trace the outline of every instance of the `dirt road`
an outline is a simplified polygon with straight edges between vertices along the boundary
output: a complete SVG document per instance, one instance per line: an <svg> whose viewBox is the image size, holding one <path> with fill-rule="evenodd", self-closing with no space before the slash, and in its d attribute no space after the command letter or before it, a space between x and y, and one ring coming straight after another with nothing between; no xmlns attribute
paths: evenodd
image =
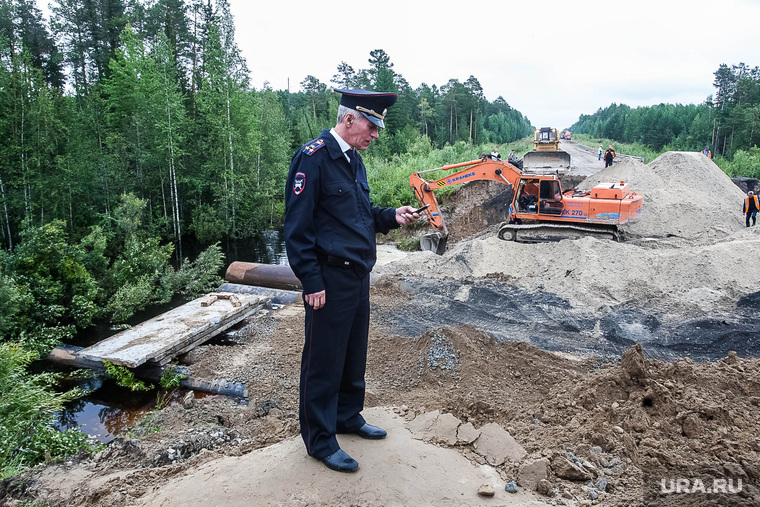
<svg viewBox="0 0 760 507"><path fill-rule="evenodd" d="M581 176L587 176L596 173L604 168L604 160L598 160L598 155L596 150L592 148L583 146L574 141L562 140L560 143L560 149L567 152L571 155L571 165L569 174Z"/></svg>

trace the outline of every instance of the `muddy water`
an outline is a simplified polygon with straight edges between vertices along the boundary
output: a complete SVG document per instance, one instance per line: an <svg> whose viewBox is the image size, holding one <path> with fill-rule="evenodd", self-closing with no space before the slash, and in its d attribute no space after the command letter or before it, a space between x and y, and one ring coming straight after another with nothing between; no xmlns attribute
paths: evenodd
<svg viewBox="0 0 760 507"><path fill-rule="evenodd" d="M86 379L70 378L63 382L63 388L79 387L91 393L86 396L67 404L66 408L58 414L57 428L64 429L80 427L81 431L93 437L99 442L108 443L118 434L127 428L137 423L144 415L156 406L156 392L132 392L125 388L119 386L111 379L102 374L93 373L93 377Z"/></svg>
<svg viewBox="0 0 760 507"><path fill-rule="evenodd" d="M524 341L546 350L582 355L594 355L616 361L624 350L638 342L643 346L648 357L664 360L671 360L688 357L697 360L712 360L724 357L733 349L742 357L760 357L760 341L755 337L760 324L760 292L742 299L733 309L711 312L709 317L681 319L653 310L620 305L595 314L587 310L573 308L569 301L538 287L531 293L508 283L495 280L460 281L452 280L433 280L407 277L400 279L401 288L412 296L404 305L404 310L373 308L373 318L376 323L382 323L390 333L414 338L439 327L467 324L492 334L498 340Z"/></svg>

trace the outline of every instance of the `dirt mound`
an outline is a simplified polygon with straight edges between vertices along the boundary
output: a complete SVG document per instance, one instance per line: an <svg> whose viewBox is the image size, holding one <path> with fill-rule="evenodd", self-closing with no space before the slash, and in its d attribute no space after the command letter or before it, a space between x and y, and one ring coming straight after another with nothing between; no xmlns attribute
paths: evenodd
<svg viewBox="0 0 760 507"><path fill-rule="evenodd" d="M757 442L760 384L756 370L758 359L745 360L732 355L713 363L698 364L688 359L670 363L646 360L640 350L625 353L638 357L591 372L574 386L564 383L557 385L540 405L533 409L533 421L526 413L521 424L513 422L512 427L521 443L529 449L533 442L547 453L546 447L572 451L574 455L590 464L585 467L593 477L607 477L608 491L616 493L606 499L603 505L639 505L630 493L637 490L647 505L754 505L760 500L760 491L756 486L760 477L760 447ZM741 482L741 494L696 498L665 494L672 479L689 478L692 483L698 478L710 488L714 479L730 479L735 491Z"/></svg>
<svg viewBox="0 0 760 507"><path fill-rule="evenodd" d="M504 481L516 480L521 487L528 483L528 471L537 467L545 469L551 495L575 502L595 498L600 505L626 507L642 505L696 505L694 495L668 495L669 481L687 478L712 486L714 480L730 480L735 494L700 498L699 505L755 505L760 499L760 445L755 437L760 429L760 359L743 359L732 353L717 362L696 363L689 358L669 363L648 359L638 345L624 352L620 362L600 364L592 359L581 361L567 359L519 342L497 343L476 329L466 326L441 328L416 340L402 340L378 336L372 342L372 385L377 387L374 401L384 403L396 398L428 415L432 411L453 416L478 428L493 422L503 427L528 454L496 467ZM474 462L479 460L460 443L456 443ZM434 440L446 446L440 435Z"/></svg>
<svg viewBox="0 0 760 507"><path fill-rule="evenodd" d="M528 505L535 501L521 495L538 490L553 505L603 505L607 506L694 505L695 496L663 493L661 485L684 478L710 485L713 479L730 480L735 494L706 497L700 504L748 506L759 502L760 452L756 437L760 429L760 361L730 355L720 361L700 364L687 359L671 363L648 360L639 348L628 350L619 364L604 364L594 358L580 361L549 353L521 342L496 342L490 335L470 326L443 326L412 339L386 334L375 320L370 333L367 406L395 406L413 429L415 419L438 411L437 422L447 427L454 423L489 436L483 443L459 433L454 443L439 426L419 437L462 454L448 455L407 440L404 430L370 409L367 415L392 430L387 441L370 443L348 436L341 440L364 467L356 474L335 474L306 456L296 432L298 406L290 385L250 383L251 403L246 407L220 397L201 399L189 407L175 406L161 412L142 436L135 432L94 457L34 470L2 484L1 493L21 499L14 506L36 501L49 505L125 506L130 505L207 505L213 499L232 505L404 505L479 505L488 502L474 493L482 481L497 492L497 504ZM299 366L290 346L303 322L300 310L259 319L251 323L267 332L245 333L249 338L222 356L210 356L200 362L279 364L278 380L297 379ZM386 278L377 283L372 303L403 312L408 296ZM189 446L195 436L213 437L218 434L236 436L213 445ZM165 448L176 449L182 443L189 454L179 453L169 462L154 460ZM277 408L261 414L261 399L278 400ZM514 481L525 504L503 490ZM501 454L506 433L510 451Z"/></svg>
<svg viewBox="0 0 760 507"><path fill-rule="evenodd" d="M760 239L753 229L745 228L739 210L743 194L714 163L699 153L667 152L647 166L633 159L626 159L587 178L578 188L589 189L601 181L627 181L635 191L643 193L645 197L641 220L626 228L628 241L621 243L587 238L540 244L520 244L498 240L494 231L451 245L443 256L420 252L377 269L377 274L410 274L432 278L446 277L461 280L499 275L513 280L516 285L527 290L544 289L571 300L574 306L600 308L626 303L647 306L656 300L660 309L684 315L700 315L711 311L717 305L731 307L739 297L757 291L756 282L760 277L760 265L746 260L760 255Z"/></svg>
<svg viewBox="0 0 760 507"><path fill-rule="evenodd" d="M626 181L632 190L644 194L644 203L640 220L626 227L625 231L636 236L657 237L676 236L689 239L702 238L708 240L720 239L744 227L740 210L743 193L715 163L700 153L688 152L667 152L647 165L633 159L625 159L589 177L579 185L579 189L588 190L600 182Z"/></svg>

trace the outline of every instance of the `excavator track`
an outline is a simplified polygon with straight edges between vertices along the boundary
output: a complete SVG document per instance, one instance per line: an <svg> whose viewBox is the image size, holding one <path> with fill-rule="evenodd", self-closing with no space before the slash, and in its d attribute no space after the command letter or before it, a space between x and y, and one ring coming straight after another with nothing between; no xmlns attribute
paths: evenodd
<svg viewBox="0 0 760 507"><path fill-rule="evenodd" d="M611 239L615 241L620 241L620 235L616 228L609 226L591 226L553 223L523 224L512 224L504 223L499 227L498 236L501 240L525 243L555 242L564 239L577 239L589 236L605 239Z"/></svg>

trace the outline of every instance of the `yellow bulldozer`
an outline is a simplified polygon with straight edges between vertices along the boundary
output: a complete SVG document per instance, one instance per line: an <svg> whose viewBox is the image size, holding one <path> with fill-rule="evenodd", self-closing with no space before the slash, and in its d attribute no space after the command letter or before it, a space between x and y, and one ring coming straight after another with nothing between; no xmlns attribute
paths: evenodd
<svg viewBox="0 0 760 507"><path fill-rule="evenodd" d="M571 163L570 153L560 150L560 138L557 129L549 127L542 127L535 130L534 139L534 149L526 153L522 159L522 169L528 172L563 172L569 170Z"/></svg>

